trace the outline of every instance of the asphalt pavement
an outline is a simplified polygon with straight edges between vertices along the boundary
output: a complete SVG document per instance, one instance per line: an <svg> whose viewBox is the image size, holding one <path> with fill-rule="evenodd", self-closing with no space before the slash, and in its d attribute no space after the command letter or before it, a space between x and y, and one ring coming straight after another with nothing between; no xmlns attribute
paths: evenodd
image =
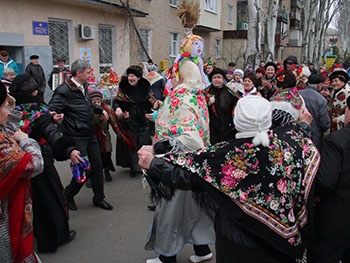
<svg viewBox="0 0 350 263"><path fill-rule="evenodd" d="M75 198L78 209L77 211L70 211L70 228L77 232L75 239L71 242L59 247L55 253L49 254L38 254L43 263L75 263L79 262L90 263L94 262L101 263L144 263L147 259L156 257L153 251L146 251L144 247L151 225L153 217L153 212L148 210L146 206L150 204L149 198L150 188L143 186L141 176L133 178L129 176L129 169L127 169L116 166L116 172L112 172L113 182L105 182L105 200L114 206L113 211L107 211L93 206L92 199L93 195L92 190L84 186ZM63 185L67 185L71 179L71 173L68 160L65 162L56 162L56 167L59 172ZM188 244L178 256L176 261L179 263L189 262L188 257L193 254L192 246ZM113 136L113 144L115 147L115 136ZM207 262L211 263L215 262L214 258L213 260ZM214 252L214 246L211 246L212 251Z"/></svg>

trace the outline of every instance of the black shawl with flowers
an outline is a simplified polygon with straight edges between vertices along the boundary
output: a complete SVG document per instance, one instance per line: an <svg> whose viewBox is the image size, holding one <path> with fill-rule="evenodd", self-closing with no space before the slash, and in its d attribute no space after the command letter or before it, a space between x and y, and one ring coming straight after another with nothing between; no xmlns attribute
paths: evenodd
<svg viewBox="0 0 350 263"><path fill-rule="evenodd" d="M208 184L204 183L206 191L214 193L216 203L224 210L229 217L244 228L249 230L275 247L292 256L299 257L302 253L304 246L302 239L302 228L306 225L308 216L307 203L312 186L320 161L320 155L310 139L304 137L303 131L297 123L291 123L269 132L270 143L269 147L255 146L251 143L251 138L221 143L195 152L165 155L165 160L190 172L204 179Z"/></svg>

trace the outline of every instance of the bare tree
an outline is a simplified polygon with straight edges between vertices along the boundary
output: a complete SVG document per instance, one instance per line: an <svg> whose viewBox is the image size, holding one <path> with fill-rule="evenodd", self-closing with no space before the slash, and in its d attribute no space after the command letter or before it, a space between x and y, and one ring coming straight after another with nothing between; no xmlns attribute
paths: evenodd
<svg viewBox="0 0 350 263"><path fill-rule="evenodd" d="M257 65L260 60L261 52L261 24L262 17L260 13L261 11L261 0L248 0L248 22L247 43L247 47L245 55L245 64L252 64L253 66Z"/></svg>
<svg viewBox="0 0 350 263"><path fill-rule="evenodd" d="M267 61L273 61L275 56L275 35L277 23L277 18L280 0L269 0L268 3L268 11L266 19L264 49L264 60Z"/></svg>
<svg viewBox="0 0 350 263"><path fill-rule="evenodd" d="M339 9L342 5L342 1L338 0L325 0L321 1L315 0L304 0L303 13L304 22L302 29L303 40L302 51L302 62L313 61L316 68L321 64L322 57L325 53L325 43L326 31L330 24L334 16Z"/></svg>
<svg viewBox="0 0 350 263"><path fill-rule="evenodd" d="M350 9L350 0L343 0L343 4L341 8L339 9L334 18L334 22L333 23L340 35L341 46L343 55L344 58L349 57L350 49L349 51L350 39L350 15L349 17Z"/></svg>

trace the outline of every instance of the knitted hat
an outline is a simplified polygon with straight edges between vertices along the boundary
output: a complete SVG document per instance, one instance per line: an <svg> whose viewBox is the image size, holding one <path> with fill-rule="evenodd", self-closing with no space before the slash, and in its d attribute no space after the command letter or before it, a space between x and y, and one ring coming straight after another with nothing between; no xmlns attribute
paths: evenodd
<svg viewBox="0 0 350 263"><path fill-rule="evenodd" d="M38 85L36 81L33 78L33 77L28 74L22 74L17 76L16 76L9 88L10 94L16 95L21 94L26 95L32 93L33 91L38 89Z"/></svg>
<svg viewBox="0 0 350 263"><path fill-rule="evenodd" d="M2 82L0 80L0 107L3 104L7 97L7 92L6 88Z"/></svg>
<svg viewBox="0 0 350 263"><path fill-rule="evenodd" d="M349 78L349 76L345 70L336 68L329 76L329 78L331 81L336 78L339 78L342 82L347 83L347 82Z"/></svg>
<svg viewBox="0 0 350 263"><path fill-rule="evenodd" d="M271 66L274 67L275 71L277 70L277 65L273 62L267 62L264 67L265 71L266 71L267 67ZM280 61L279 63L281 64Z"/></svg>
<svg viewBox="0 0 350 263"><path fill-rule="evenodd" d="M103 98L102 93L100 91L96 90L92 90L89 92L91 100L94 99L98 99L102 100Z"/></svg>
<svg viewBox="0 0 350 263"><path fill-rule="evenodd" d="M307 76L305 77L309 77L311 74L311 73L308 67L304 66L303 68L302 66L302 75Z"/></svg>
<svg viewBox="0 0 350 263"><path fill-rule="evenodd" d="M239 74L240 74L243 79L244 73L242 69L235 69L234 74L234 75Z"/></svg>
<svg viewBox="0 0 350 263"><path fill-rule="evenodd" d="M302 98L299 94L296 88L291 88L285 89L280 90L277 94L273 96L270 100L272 112L272 119L274 127L282 125L294 119L298 119L300 114L300 110L304 103Z"/></svg>
<svg viewBox="0 0 350 263"><path fill-rule="evenodd" d="M142 76L142 70L140 66L136 65L131 65L133 66L129 66L126 71L127 75L132 74L133 74L139 78L143 77Z"/></svg>
<svg viewBox="0 0 350 263"><path fill-rule="evenodd" d="M255 72L258 73L262 73L260 74L265 75L265 69L262 67L258 67L260 68L257 68Z"/></svg>
<svg viewBox="0 0 350 263"><path fill-rule="evenodd" d="M227 69L226 72L226 74L234 75L234 71L230 69Z"/></svg>
<svg viewBox="0 0 350 263"><path fill-rule="evenodd" d="M224 78L226 77L226 73L223 69L219 68L214 68L210 74L209 75L209 81L212 82L212 77L217 74L219 74L223 76Z"/></svg>
<svg viewBox="0 0 350 263"><path fill-rule="evenodd" d="M253 144L258 145L269 146L269 141L267 133L271 125L271 105L269 101L259 96L248 96L240 99L238 101L234 111L234 125L238 132L236 135L236 138L246 138L253 137Z"/></svg>
<svg viewBox="0 0 350 263"><path fill-rule="evenodd" d="M283 67L286 69L287 68L287 64L298 64L297 58L294 56L290 56L286 58L283 63Z"/></svg>
<svg viewBox="0 0 350 263"><path fill-rule="evenodd" d="M288 70L284 70L276 76L277 83L277 87L282 88L288 88L295 87L296 83L296 78L292 71Z"/></svg>

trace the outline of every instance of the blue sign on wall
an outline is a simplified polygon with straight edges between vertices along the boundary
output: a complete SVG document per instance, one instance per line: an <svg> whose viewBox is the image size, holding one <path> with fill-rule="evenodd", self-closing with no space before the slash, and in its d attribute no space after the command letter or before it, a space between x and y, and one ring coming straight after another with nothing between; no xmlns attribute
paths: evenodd
<svg viewBox="0 0 350 263"><path fill-rule="evenodd" d="M48 35L48 23L46 22L36 21L32 21L33 35Z"/></svg>

